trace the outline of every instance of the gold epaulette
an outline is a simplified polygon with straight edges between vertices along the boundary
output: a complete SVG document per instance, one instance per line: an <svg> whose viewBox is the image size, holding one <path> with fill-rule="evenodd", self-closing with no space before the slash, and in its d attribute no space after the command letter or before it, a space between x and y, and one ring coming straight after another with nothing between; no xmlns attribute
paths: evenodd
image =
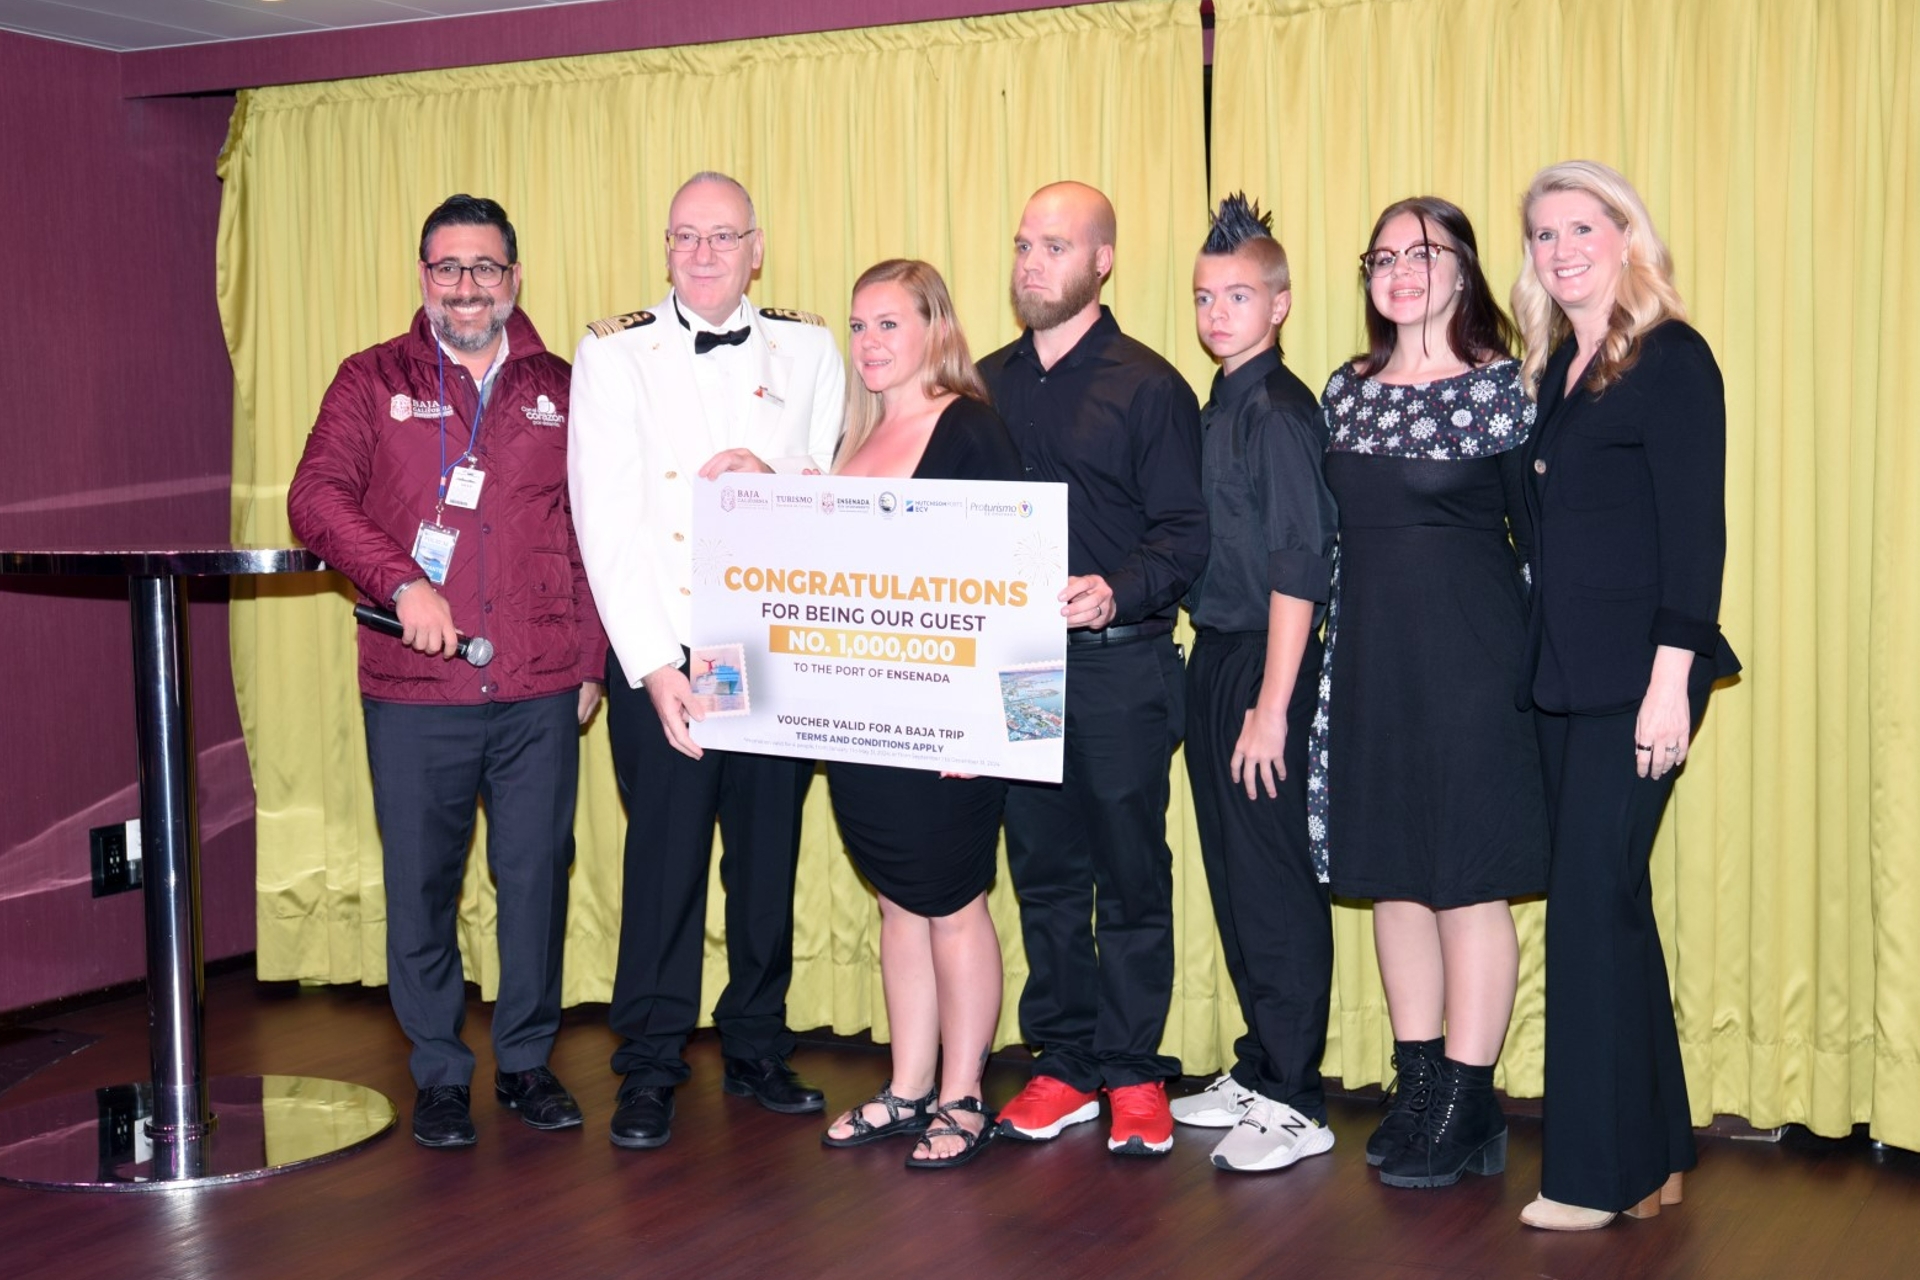
<svg viewBox="0 0 1920 1280"><path fill-rule="evenodd" d="M800 310L776 307L756 307L761 316L773 319L809 324L825 327L826 322L820 315Z"/></svg>
<svg viewBox="0 0 1920 1280"><path fill-rule="evenodd" d="M619 332L643 326L653 322L655 318L654 314L644 309L592 322L588 326L589 331L597 337L607 337Z"/></svg>

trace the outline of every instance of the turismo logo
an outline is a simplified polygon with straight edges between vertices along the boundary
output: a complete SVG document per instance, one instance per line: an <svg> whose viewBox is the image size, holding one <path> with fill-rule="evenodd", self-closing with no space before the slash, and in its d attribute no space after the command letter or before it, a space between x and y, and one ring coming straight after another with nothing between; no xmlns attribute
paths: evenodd
<svg viewBox="0 0 1920 1280"><path fill-rule="evenodd" d="M967 500L967 513L969 517L979 516L986 517L1023 517L1031 514L1030 502L979 502Z"/></svg>

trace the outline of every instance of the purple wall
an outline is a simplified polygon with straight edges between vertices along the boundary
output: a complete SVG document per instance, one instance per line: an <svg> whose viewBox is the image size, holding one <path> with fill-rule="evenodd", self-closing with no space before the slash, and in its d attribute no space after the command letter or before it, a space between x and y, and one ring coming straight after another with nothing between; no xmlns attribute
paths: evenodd
<svg viewBox="0 0 1920 1280"><path fill-rule="evenodd" d="M0 313L0 549L98 540L224 539L230 469L231 377L214 303L214 236L220 190L212 169L232 102L216 98L123 101L116 56L0 32L0 163L7 305ZM94 901L90 894L87 828L138 816L128 620L124 583L0 579L0 914L0 1010L133 979L143 969L143 927L138 893ZM252 949L252 791L234 701L226 645L226 608L216 594L194 609L195 711L200 757L207 954L220 957Z"/></svg>

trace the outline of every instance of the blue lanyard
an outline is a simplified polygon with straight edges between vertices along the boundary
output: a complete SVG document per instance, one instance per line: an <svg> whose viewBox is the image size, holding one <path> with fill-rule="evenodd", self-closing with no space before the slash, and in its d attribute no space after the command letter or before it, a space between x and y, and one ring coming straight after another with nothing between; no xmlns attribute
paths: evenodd
<svg viewBox="0 0 1920 1280"><path fill-rule="evenodd" d="M446 421L452 414L452 407L446 396L444 377L444 347L436 340L438 403L440 409L439 426L440 467L437 485L435 524L439 523L442 517L450 480L451 471L467 460L477 461L476 454L481 425L491 388L491 380L483 376L477 387L478 404L471 427L469 444L465 452L450 465L446 457Z"/></svg>

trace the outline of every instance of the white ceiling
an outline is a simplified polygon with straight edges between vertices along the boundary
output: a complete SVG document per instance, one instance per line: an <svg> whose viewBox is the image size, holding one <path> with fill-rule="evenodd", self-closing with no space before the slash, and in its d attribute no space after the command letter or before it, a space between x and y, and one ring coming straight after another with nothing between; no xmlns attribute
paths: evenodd
<svg viewBox="0 0 1920 1280"><path fill-rule="evenodd" d="M599 0L0 0L0 29L101 49L122 52L315 32L566 4L593 3Z"/></svg>

